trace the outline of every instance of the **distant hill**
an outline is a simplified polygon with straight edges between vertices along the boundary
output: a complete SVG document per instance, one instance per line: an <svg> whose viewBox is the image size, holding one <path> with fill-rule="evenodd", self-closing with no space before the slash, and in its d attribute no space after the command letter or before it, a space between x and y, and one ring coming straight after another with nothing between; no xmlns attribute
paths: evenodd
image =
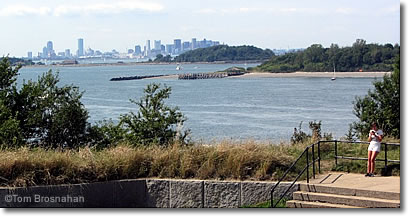
<svg viewBox="0 0 408 216"><path fill-rule="evenodd" d="M254 71L275 72L292 72L296 71L315 72L320 72L333 71L334 65L337 72L338 71L381 71L392 71L395 57L400 54L400 47L398 44L394 45L390 44L381 45L377 44L366 44L366 41L358 38L354 44L350 47L344 47L340 48L337 44L333 44L328 48L323 48L323 46L319 44L315 44L302 51L287 54L279 56L274 56L268 61L256 67L249 69Z"/></svg>
<svg viewBox="0 0 408 216"><path fill-rule="evenodd" d="M274 56L274 53L268 49L264 50L253 46L235 46L220 45L206 48L201 48L186 52L176 57L175 57L174 61L179 62L204 62L227 61L260 61L269 59Z"/></svg>
<svg viewBox="0 0 408 216"><path fill-rule="evenodd" d="M10 61L11 65L15 66L19 64L24 65L22 66L33 65L35 64L30 60L26 60L19 58L12 57L8 57L9 61ZM3 58L4 57L0 57L0 62Z"/></svg>

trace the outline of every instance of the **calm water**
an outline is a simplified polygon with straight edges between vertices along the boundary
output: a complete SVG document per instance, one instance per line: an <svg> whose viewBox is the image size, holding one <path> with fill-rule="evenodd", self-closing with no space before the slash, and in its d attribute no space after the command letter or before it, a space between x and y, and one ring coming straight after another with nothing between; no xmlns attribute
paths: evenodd
<svg viewBox="0 0 408 216"><path fill-rule="evenodd" d="M60 71L61 84L73 84L80 87L85 92L82 100L89 112L91 122L112 118L115 122L120 115L132 111L136 111L137 107L129 102L129 98L138 99L143 95L143 87L152 82L159 82L172 87L172 93L168 103L172 105L177 105L188 119L185 126L191 129L193 139L221 139L230 138L234 139L281 140L288 140L293 132L293 128L303 121L303 128L308 132L308 122L314 120L322 120L322 132L332 132L336 138L344 136L348 129L348 124L356 120L352 112L354 97L366 94L368 89L372 88L372 82L375 78L338 78L334 83L328 78L238 78L195 80L162 79L148 80L137 80L114 82L109 81L111 77L153 74L167 74L205 72L219 71L234 66L229 64L192 64L182 66L184 70L176 71L176 65L144 65L122 66L74 67L51 67L51 69ZM49 68L24 68L20 70L19 83L24 80L35 79ZM254 65L248 64L248 68Z"/></svg>

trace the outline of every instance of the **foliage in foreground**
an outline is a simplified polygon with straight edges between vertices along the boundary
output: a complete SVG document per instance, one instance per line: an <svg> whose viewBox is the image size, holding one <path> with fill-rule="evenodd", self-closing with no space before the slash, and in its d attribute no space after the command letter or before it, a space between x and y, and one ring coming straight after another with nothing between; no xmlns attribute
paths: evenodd
<svg viewBox="0 0 408 216"><path fill-rule="evenodd" d="M37 82L29 81L23 83L21 88L18 89L16 82L20 66L15 67L11 66L8 58L3 58L0 64L0 108L1 112L0 117L0 147L16 147L37 141L41 141L41 146L49 148L72 148L77 147L85 141L88 114L80 100L82 96L77 87L71 86L57 86L59 81L58 74L53 74L51 70L39 77Z"/></svg>
<svg viewBox="0 0 408 216"><path fill-rule="evenodd" d="M250 140L240 142L226 141L207 144L185 145L174 144L170 146L162 147L156 145L142 146L133 146L123 143L117 146L98 150L87 147L76 150L69 150L61 151L50 149L22 147L18 149L4 149L0 151L0 186L23 186L95 182L114 180L152 177L157 178L208 179L225 180L229 179L244 180L278 180L310 143L298 143L294 145L286 144L258 143ZM365 173L365 161L358 162L354 161L339 160L339 167L334 167L334 143L323 143L321 147L322 162L321 167L323 172L333 170L361 173ZM366 157L367 151L367 145L353 144L338 145L338 154L343 156ZM307 160L303 157L297 166L293 167L284 181L292 181L305 166ZM400 148L389 146L388 159L399 160L400 156ZM389 163L389 169L387 174L399 175L399 164ZM384 163L378 161L376 173L382 174ZM377 158L381 159L385 157L383 150ZM300 179L305 179L305 173Z"/></svg>
<svg viewBox="0 0 408 216"><path fill-rule="evenodd" d="M13 67L7 57L0 60L0 148L17 148L21 146L40 147L57 149L75 149L86 146L92 146L100 149L113 146L122 141L127 141L134 145L165 145L177 141L184 144L190 131L182 131L183 124L186 119L177 107L169 107L163 102L171 95L171 88L166 86L162 87L158 84L149 84L144 91L145 95L138 101L130 100L138 106L137 114L131 113L121 116L119 124L115 124L111 121L104 121L94 125L88 124L88 113L81 101L82 94L76 86L71 85L59 86L58 73L54 74L51 70L39 77L37 81L24 82L21 88L17 88L17 77L20 66Z"/></svg>
<svg viewBox="0 0 408 216"><path fill-rule="evenodd" d="M151 146L135 147L123 144L116 147L108 148L98 151L88 148L82 148L78 151L70 150L63 151L47 150L41 148L29 149L25 147L18 149L4 150L0 151L0 180L0 185L20 186L71 183L93 182L133 178L156 177L160 178L205 179L216 179L220 180L227 179L254 180L273 180L288 168L302 147L296 147L288 145L260 144L250 141L243 143L235 143L226 141L221 143L210 145L181 146L176 144L168 147Z"/></svg>
<svg viewBox="0 0 408 216"><path fill-rule="evenodd" d="M386 136L390 136L399 139L400 137L400 61L399 55L396 62L394 65L394 71L389 75L384 75L383 80L373 82L374 87L373 91L369 90L367 95L363 97L356 97L354 104L354 114L359 118L359 122L354 122L351 126L357 136L365 139L369 131L372 122L376 122L379 124L379 128L383 130Z"/></svg>

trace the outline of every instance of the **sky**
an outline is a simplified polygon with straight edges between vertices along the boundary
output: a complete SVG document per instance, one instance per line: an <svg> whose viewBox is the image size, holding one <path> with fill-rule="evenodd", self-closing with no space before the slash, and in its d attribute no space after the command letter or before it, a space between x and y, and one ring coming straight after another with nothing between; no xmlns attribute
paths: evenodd
<svg viewBox="0 0 408 216"><path fill-rule="evenodd" d="M320 0L209 0L205 1L199 0L87 0L0 0L0 22L2 26L0 36L0 56L27 56L27 51L32 51L34 56L41 51L48 41L53 41L55 52L61 52L68 48L74 54L77 49L77 38L84 38L84 47L102 51L117 50L122 53L136 45L144 45L149 38L153 47L153 40L161 40L162 44L171 44L176 37L189 42L192 38L214 40L230 45L252 45L262 48L276 49L305 48L313 44L321 44L327 48L332 42L344 46L350 46L358 38L364 39L369 43L400 43L400 2L396 0L338 0L334 1Z"/></svg>

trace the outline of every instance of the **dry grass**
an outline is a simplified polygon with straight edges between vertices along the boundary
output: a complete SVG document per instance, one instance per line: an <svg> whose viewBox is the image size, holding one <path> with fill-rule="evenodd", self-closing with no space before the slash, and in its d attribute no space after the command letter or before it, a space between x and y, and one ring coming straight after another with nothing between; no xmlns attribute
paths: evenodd
<svg viewBox="0 0 408 216"><path fill-rule="evenodd" d="M256 142L251 140L238 142L234 141L226 141L211 143L202 143L191 146L180 146L176 144L166 148L154 146L144 147L132 147L124 143L119 146L98 151L84 147L78 151L70 150L64 151L21 148L13 150L0 150L0 186L23 186L95 182L123 179L146 178L152 177L159 178L204 179L213 179L222 180L226 179L247 180L277 180L310 143L291 145L283 143L277 144ZM333 150L329 143L321 146L322 154L325 155L322 165L323 170L333 170ZM366 154L366 146L350 146L342 147L342 153ZM289 179L294 177L307 163L302 159L300 164L289 173ZM346 171L357 172L364 171L364 167L355 164L350 168ZM399 159L399 149L396 149L388 154L394 159Z"/></svg>
<svg viewBox="0 0 408 216"><path fill-rule="evenodd" d="M183 146L175 145L165 148L161 148L156 146L135 148L125 144L120 145L116 147L98 151L87 148L83 148L78 151L69 150L63 151L21 148L14 150L0 150L0 185L7 186L23 186L91 182L133 178L153 177L166 178L185 178L207 179L272 180L277 178L276 173L281 173L286 170L297 156L303 150L304 145L291 146L286 144L273 144L250 141L235 142L229 141L223 141L216 144L197 144L193 146Z"/></svg>

